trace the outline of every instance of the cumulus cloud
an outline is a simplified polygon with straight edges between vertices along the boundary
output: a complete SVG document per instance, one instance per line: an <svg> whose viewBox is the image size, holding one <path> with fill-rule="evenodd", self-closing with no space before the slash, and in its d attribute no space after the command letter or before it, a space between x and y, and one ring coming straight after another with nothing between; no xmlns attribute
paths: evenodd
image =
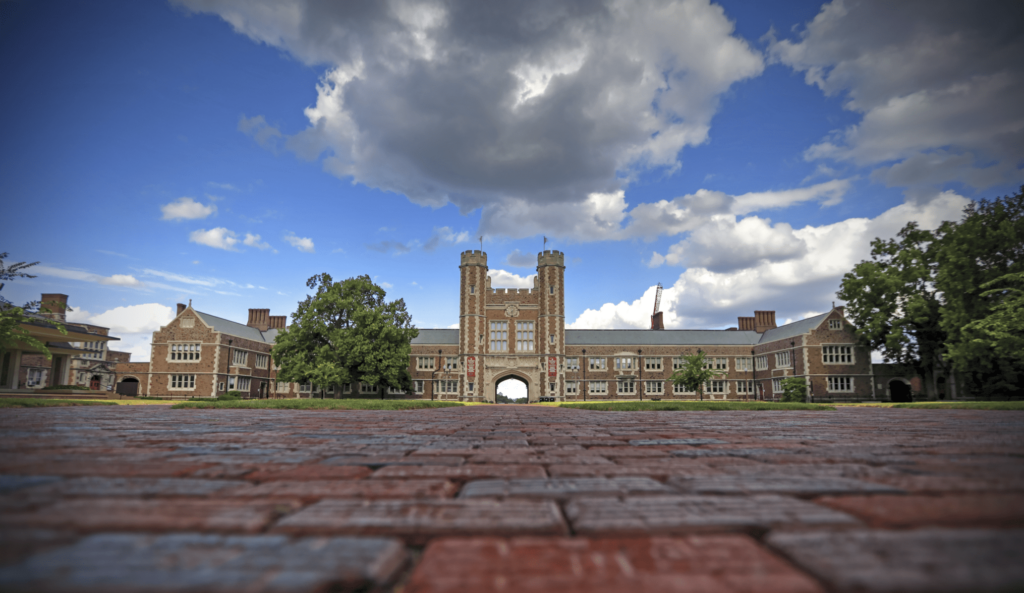
<svg viewBox="0 0 1024 593"><path fill-rule="evenodd" d="M805 152L806 159L834 159L869 166L899 161L876 172L876 178L890 185L910 187L913 195L936 192L920 188L958 180L978 188L1024 180L1024 172L1017 166L1024 157L1024 111L1020 106L1024 83L1024 13L1016 2L965 3L954 0L918 2L876 2L853 0L836 0L823 6L818 14L799 34L799 39L772 40L769 50L771 58L804 73L806 82L821 89L827 95L845 97L845 108L863 115L860 123L835 132Z"/></svg>
<svg viewBox="0 0 1024 593"><path fill-rule="evenodd" d="M79 270L71 270L42 265L32 267L32 273L41 275L96 283L101 285L118 286L134 288L143 288L145 285L133 276L128 274L114 274L110 276L104 276Z"/></svg>
<svg viewBox="0 0 1024 593"><path fill-rule="evenodd" d="M284 240L300 251L308 253L314 253L315 251L314 244L312 239L299 237L292 233L284 237Z"/></svg>
<svg viewBox="0 0 1024 593"><path fill-rule="evenodd" d="M263 116L241 117L238 128L269 148L282 145L304 159L321 159L326 171L368 186L404 194L416 203L437 206L452 202L464 213L482 206L484 214L509 202L508 208L555 203L581 203L594 194L616 194L636 173L653 168L676 169L679 150L705 142L721 96L735 83L762 73L763 57L738 36L722 8L705 0L651 0L625 5L614 1L534 0L523 3L437 2L322 3L309 0L176 0L190 11L216 14L253 40L283 49L307 64L328 66L318 86L316 103L304 110L310 126L292 135L269 124ZM491 231L517 235L518 229L490 216ZM548 220L539 211L534 221Z"/></svg>
<svg viewBox="0 0 1024 593"><path fill-rule="evenodd" d="M655 251L650 264L651 268L664 263L677 266L706 268L714 272L724 272L749 267L763 261L770 262L781 262L799 257L807 253L807 243L802 239L798 238L789 224L783 223L772 225L770 220L752 216L738 220L730 215L713 217L695 230L684 240L672 246L664 258Z"/></svg>
<svg viewBox="0 0 1024 593"><path fill-rule="evenodd" d="M209 230L201 229L192 232L189 236L190 242L230 251L236 251L235 246L240 242L235 232L223 227L218 227Z"/></svg>
<svg viewBox="0 0 1024 593"><path fill-rule="evenodd" d="M149 360L152 333L175 318L174 308L158 303L148 303L136 305L121 306L96 314L80 309L68 313L68 321L91 324L110 328L110 335L121 339L117 342L109 342L108 347L113 350L130 352L132 362L145 362Z"/></svg>
<svg viewBox="0 0 1024 593"><path fill-rule="evenodd" d="M488 274L491 280L491 288L533 288L536 274L522 276L500 269L489 269Z"/></svg>
<svg viewBox="0 0 1024 593"><path fill-rule="evenodd" d="M263 250L270 248L269 243L261 241L261 235L255 235L250 233L246 233L243 243L244 245L254 247Z"/></svg>
<svg viewBox="0 0 1024 593"><path fill-rule="evenodd" d="M469 241L469 231L464 231L456 233L449 227L445 226L439 228L435 227L432 236L423 246L424 251L433 251L438 247L442 245L453 245Z"/></svg>
<svg viewBox="0 0 1024 593"><path fill-rule="evenodd" d="M537 264L537 257L531 254L521 252L518 248L509 253L505 262L514 267L535 267Z"/></svg>
<svg viewBox="0 0 1024 593"><path fill-rule="evenodd" d="M165 205L161 206L162 220L189 220L204 219L217 212L217 206L212 204L206 205L202 204L189 197L181 197L174 201Z"/></svg>
<svg viewBox="0 0 1024 593"><path fill-rule="evenodd" d="M703 267L691 267L684 271L672 285L665 288L662 303L666 326L695 328L735 326L737 316L749 315L754 309L772 309L777 311L779 320L794 320L828 310L844 274L870 255L870 241L876 237L891 238L909 221L916 221L924 228L935 228L944 220L959 220L968 199L947 190L922 203L905 203L892 208L873 218L852 218L832 224L785 231L806 246L802 255L776 262L766 258L749 267L716 271ZM648 328L653 305L653 293L650 288L642 297L632 302L608 303L596 309L587 309L569 326L575 328Z"/></svg>

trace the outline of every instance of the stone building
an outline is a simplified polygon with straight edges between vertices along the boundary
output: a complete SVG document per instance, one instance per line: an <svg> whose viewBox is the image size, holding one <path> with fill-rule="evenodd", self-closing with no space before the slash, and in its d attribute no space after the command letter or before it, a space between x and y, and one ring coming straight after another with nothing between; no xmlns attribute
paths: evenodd
<svg viewBox="0 0 1024 593"><path fill-rule="evenodd" d="M778 327L774 311L755 311L752 317L739 317L737 327L724 330L566 330L564 315L565 274L564 255L557 251L540 252L533 289L491 288L486 252L470 251L462 253L460 269L460 329L423 329L412 344L411 370L414 394L425 398L493 402L501 382L516 378L527 385L529 402L551 397L556 401L619 399L694 399L698 394L679 390L668 379L681 364L683 355L705 352L713 368L723 373L722 378L709 382L704 393L709 400L776 399L782 394L781 379L792 376L805 378L815 399L871 400L876 398L869 351L856 345L855 336L842 307L834 307L826 313ZM652 319L652 327L664 327L659 318Z"/></svg>

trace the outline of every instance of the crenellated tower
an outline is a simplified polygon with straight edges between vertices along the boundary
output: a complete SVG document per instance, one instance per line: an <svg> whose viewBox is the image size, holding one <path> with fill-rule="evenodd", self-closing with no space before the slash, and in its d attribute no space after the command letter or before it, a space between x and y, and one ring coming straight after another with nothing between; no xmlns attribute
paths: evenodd
<svg viewBox="0 0 1024 593"><path fill-rule="evenodd" d="M565 334L564 301L564 253L553 250L546 250L538 254L537 276L535 282L539 308L538 317L540 352L545 355L545 367L543 371L545 378L544 393L552 395L562 393ZM555 390L550 389L550 383L555 383ZM552 373L552 360L554 365L554 373Z"/></svg>
<svg viewBox="0 0 1024 593"><path fill-rule="evenodd" d="M486 314L485 310L488 281L488 273L487 254L480 250L472 250L461 253L460 274L460 317L459 348L462 368L461 372L467 376L460 389L465 395L467 381L473 381L482 370L483 361L481 355L485 354L484 341L486 337ZM480 387L476 385L476 395L480 394Z"/></svg>

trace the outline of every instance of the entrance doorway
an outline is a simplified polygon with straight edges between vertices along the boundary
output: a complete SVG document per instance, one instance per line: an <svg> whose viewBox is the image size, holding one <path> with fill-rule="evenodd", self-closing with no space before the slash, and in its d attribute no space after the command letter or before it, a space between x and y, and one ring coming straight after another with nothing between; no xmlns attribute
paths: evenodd
<svg viewBox="0 0 1024 593"><path fill-rule="evenodd" d="M912 402L911 389L910 385L899 379L892 379L889 383L890 400L893 402L907 403Z"/></svg>
<svg viewBox="0 0 1024 593"><path fill-rule="evenodd" d="M527 381L520 377L514 375L510 375L499 379L495 382L495 403L514 403L525 404L529 402L529 387Z"/></svg>
<svg viewBox="0 0 1024 593"><path fill-rule="evenodd" d="M90 381L90 390L99 390L101 387L101 378L97 375L93 375Z"/></svg>

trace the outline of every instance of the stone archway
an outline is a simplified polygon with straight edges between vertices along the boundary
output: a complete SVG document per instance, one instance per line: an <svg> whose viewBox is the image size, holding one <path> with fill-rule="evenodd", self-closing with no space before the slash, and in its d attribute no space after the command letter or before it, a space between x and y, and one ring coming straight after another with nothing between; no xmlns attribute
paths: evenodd
<svg viewBox="0 0 1024 593"><path fill-rule="evenodd" d="M911 387L910 383L904 379L898 378L890 379L888 386L890 397L890 401L894 402L907 403L912 402Z"/></svg>
<svg viewBox="0 0 1024 593"><path fill-rule="evenodd" d="M525 376L516 372L507 372L496 378L493 383L494 387L493 397L495 402L497 401L497 395L500 391L501 384L510 380L522 383L526 389L527 404L530 400L530 380Z"/></svg>

